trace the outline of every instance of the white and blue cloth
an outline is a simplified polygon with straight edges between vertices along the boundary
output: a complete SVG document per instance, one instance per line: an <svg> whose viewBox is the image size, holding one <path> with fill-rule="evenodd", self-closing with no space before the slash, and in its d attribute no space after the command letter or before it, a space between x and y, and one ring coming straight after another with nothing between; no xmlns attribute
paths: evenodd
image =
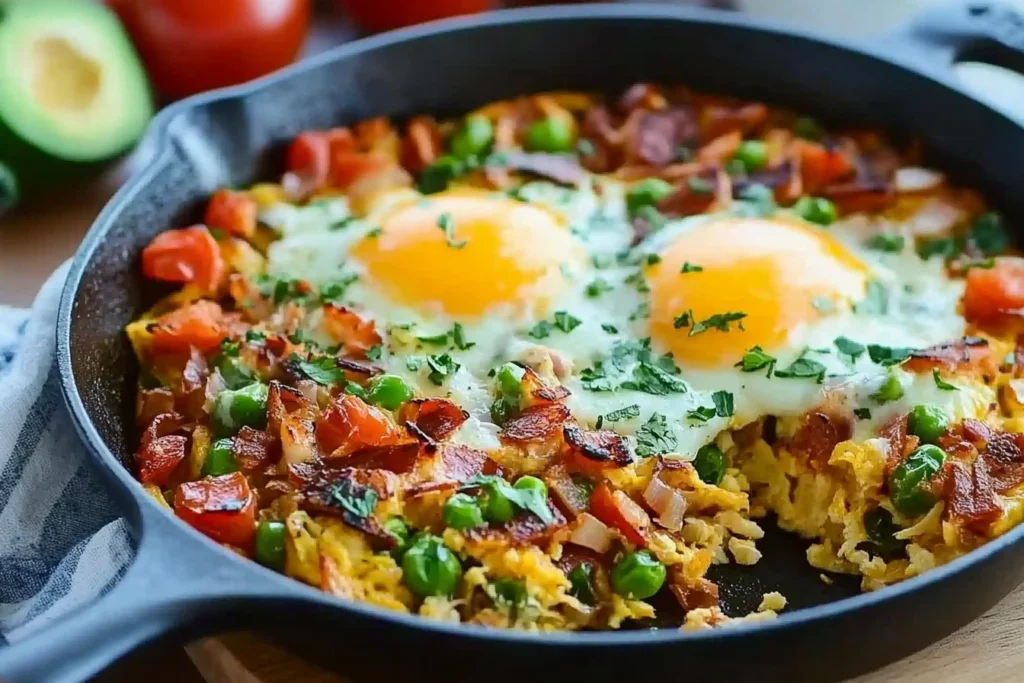
<svg viewBox="0 0 1024 683"><path fill-rule="evenodd" d="M96 475L89 466L85 446L79 441L60 392L55 352L55 329L59 297L68 270L66 265L51 276L41 290L31 310L0 307L0 647L23 638L62 615L95 598L114 584L131 558L131 545L127 530Z"/></svg>

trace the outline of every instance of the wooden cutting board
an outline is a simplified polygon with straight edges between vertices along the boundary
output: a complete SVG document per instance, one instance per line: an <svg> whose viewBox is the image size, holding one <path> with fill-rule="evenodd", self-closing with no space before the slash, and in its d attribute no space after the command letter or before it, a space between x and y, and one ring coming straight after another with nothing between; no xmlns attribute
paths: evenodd
<svg viewBox="0 0 1024 683"><path fill-rule="evenodd" d="M1024 680L1024 640L1020 637L1024 622L1024 585L984 615L950 636L912 656L854 680L854 683L1007 683ZM252 634L238 633L198 641L188 646L185 651L208 683L355 683L297 658ZM913 619L908 615L908 627L912 627Z"/></svg>

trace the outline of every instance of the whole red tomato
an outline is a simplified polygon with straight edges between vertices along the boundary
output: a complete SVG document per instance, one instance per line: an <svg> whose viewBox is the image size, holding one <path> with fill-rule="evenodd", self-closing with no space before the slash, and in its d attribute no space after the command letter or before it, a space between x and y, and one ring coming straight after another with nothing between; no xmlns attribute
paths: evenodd
<svg viewBox="0 0 1024 683"><path fill-rule="evenodd" d="M371 31L383 31L442 18L485 11L495 6L493 0L339 0L342 8L362 26Z"/></svg>
<svg viewBox="0 0 1024 683"><path fill-rule="evenodd" d="M309 19L309 0L107 0L107 4L118 13L129 32L145 64L154 87L164 95L175 98L211 89L244 82L280 68L293 61L303 44Z"/></svg>

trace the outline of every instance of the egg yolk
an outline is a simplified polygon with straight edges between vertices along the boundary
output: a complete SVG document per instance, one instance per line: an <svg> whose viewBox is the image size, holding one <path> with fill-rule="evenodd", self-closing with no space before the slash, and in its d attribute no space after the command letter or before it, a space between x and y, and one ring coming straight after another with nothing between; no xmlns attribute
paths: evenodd
<svg viewBox="0 0 1024 683"><path fill-rule="evenodd" d="M650 323L652 337L670 350L681 363L707 367L730 366L739 361L747 350L758 345L768 353L783 346L790 332L801 325L814 323L834 310L842 310L865 296L868 268L823 230L790 221L744 218L712 219L681 235L660 253L661 261L649 268L646 274L651 288ZM744 318L729 322L719 316L730 313L746 313ZM697 333L693 325L709 328Z"/></svg>
<svg viewBox="0 0 1024 683"><path fill-rule="evenodd" d="M366 237L353 249L353 256L365 266L369 280L384 290L393 300L430 312L441 312L454 317L478 317L500 307L513 314L546 315L549 301L567 286L562 265L582 260L581 247L556 214L546 208L528 204L480 190L458 190L436 194L399 207L384 217L379 235Z"/></svg>

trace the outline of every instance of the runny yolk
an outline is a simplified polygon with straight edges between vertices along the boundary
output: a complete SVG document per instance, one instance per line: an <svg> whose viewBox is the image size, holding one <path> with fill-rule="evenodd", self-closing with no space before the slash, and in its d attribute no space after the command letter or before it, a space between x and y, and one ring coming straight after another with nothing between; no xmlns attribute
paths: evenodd
<svg viewBox="0 0 1024 683"><path fill-rule="evenodd" d="M801 325L813 323L829 313L829 309L841 310L864 297L868 268L823 230L794 222L748 218L725 218L708 221L681 235L660 253L662 260L646 272L651 288L651 336L674 354L681 364L707 367L732 366L752 347L759 346L770 354L784 345L790 332ZM715 328L691 335L692 325L725 313L746 313L742 320L722 324L728 331ZM704 270L682 273L683 265L687 262ZM693 312L686 324L675 325L678 316Z"/></svg>
<svg viewBox="0 0 1024 683"><path fill-rule="evenodd" d="M398 302L429 312L439 312L455 317L474 318L503 307L513 314L546 315L550 300L567 286L561 265L581 260L580 246L554 212L483 191L461 190L437 194L397 208L384 218L379 236L366 236L353 250L353 256L366 267L368 279Z"/></svg>

